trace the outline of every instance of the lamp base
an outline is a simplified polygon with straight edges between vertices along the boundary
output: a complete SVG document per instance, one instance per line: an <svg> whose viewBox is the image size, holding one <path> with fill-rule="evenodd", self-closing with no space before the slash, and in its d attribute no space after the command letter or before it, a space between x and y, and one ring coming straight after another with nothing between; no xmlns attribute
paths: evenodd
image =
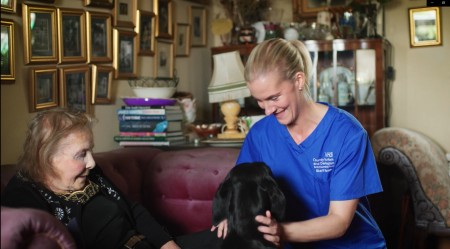
<svg viewBox="0 0 450 249"><path fill-rule="evenodd" d="M220 139L244 139L246 135L245 133L220 133L216 136Z"/></svg>

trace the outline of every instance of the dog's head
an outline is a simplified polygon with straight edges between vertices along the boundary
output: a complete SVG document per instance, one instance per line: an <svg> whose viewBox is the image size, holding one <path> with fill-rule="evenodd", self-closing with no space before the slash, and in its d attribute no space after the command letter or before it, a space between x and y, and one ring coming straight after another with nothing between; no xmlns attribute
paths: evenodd
<svg viewBox="0 0 450 249"><path fill-rule="evenodd" d="M245 163L238 165L231 170L219 187L216 193L213 203L213 223L217 224L224 219L228 219L228 229L229 233L235 233L242 237L251 238L262 238L262 234L257 229L258 224L255 220L256 215L264 215L266 210L269 210L274 218L280 221L284 218L285 206L285 199L284 195L273 178L270 168L264 163L259 162L255 163Z"/></svg>

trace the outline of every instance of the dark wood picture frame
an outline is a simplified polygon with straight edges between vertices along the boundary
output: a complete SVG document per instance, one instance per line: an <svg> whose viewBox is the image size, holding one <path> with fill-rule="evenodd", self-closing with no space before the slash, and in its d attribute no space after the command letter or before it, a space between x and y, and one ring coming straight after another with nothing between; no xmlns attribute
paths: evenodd
<svg viewBox="0 0 450 249"><path fill-rule="evenodd" d="M137 34L134 32L126 30L114 29L113 33L114 47L114 58L113 62L115 71L115 79L120 79L137 78L137 50L138 46L137 41Z"/></svg>
<svg viewBox="0 0 450 249"><path fill-rule="evenodd" d="M174 77L174 45L172 41L164 40L157 40L155 49L155 53L154 70L155 78L164 79L170 79Z"/></svg>
<svg viewBox="0 0 450 249"><path fill-rule="evenodd" d="M113 100L112 99L112 82L114 75L114 68L110 66L96 65L92 64L92 104L111 104Z"/></svg>
<svg viewBox="0 0 450 249"><path fill-rule="evenodd" d="M9 83L15 80L15 39L14 35L15 25L13 20L7 19L1 19L1 37L2 41L1 62L1 83ZM4 43L4 39L7 41Z"/></svg>
<svg viewBox="0 0 450 249"><path fill-rule="evenodd" d="M91 113L91 90L90 83L91 85L90 68L88 65L83 65L79 66L68 66L59 68L60 82L60 105L65 108L74 109L87 113Z"/></svg>
<svg viewBox="0 0 450 249"><path fill-rule="evenodd" d="M96 62L101 63L112 62L112 18L110 14L101 12L87 12L86 16L87 18L87 62Z"/></svg>
<svg viewBox="0 0 450 249"><path fill-rule="evenodd" d="M31 77L30 86L30 111L33 112L39 111L56 107L59 105L58 88L58 74L57 70L55 66L45 66L47 67L34 68L30 69L30 79Z"/></svg>
<svg viewBox="0 0 450 249"><path fill-rule="evenodd" d="M155 13L156 17L156 32L155 34L156 38L160 38L171 39L173 38L173 7L172 0L154 0L154 4L153 9Z"/></svg>
<svg viewBox="0 0 450 249"><path fill-rule="evenodd" d="M346 0L335 0L331 1L329 5L327 5L327 1L323 0L292 0L293 20L299 22L306 20L315 20L318 12L322 11L339 12L343 12L347 8L347 4Z"/></svg>
<svg viewBox="0 0 450 249"><path fill-rule="evenodd" d="M145 56L154 56L155 44L156 20L156 16L153 12L138 10L137 15L137 24L135 30L136 33L138 33L138 38L139 46L138 55Z"/></svg>
<svg viewBox="0 0 450 249"><path fill-rule="evenodd" d="M198 6L190 6L189 11L189 17L191 28L191 46L194 47L203 47L207 45L207 36L206 29L207 23L206 25L207 19L207 12L206 8Z"/></svg>
<svg viewBox="0 0 450 249"><path fill-rule="evenodd" d="M175 46L175 53L176 57L186 57L190 55L190 51L191 43L190 45L191 39L190 40L191 32L191 28L190 24L186 23L177 23L176 27L175 28L175 36L174 40Z"/></svg>
<svg viewBox="0 0 450 249"><path fill-rule="evenodd" d="M87 61L86 48L86 15L85 11L77 9L73 9L57 8L58 22L58 29L59 51L59 63L78 63Z"/></svg>
<svg viewBox="0 0 450 249"><path fill-rule="evenodd" d="M57 13L56 8L45 6L41 6L22 4L22 9L24 45L25 62L26 64L35 63L56 63L58 60L58 46L57 23ZM32 15L34 16L32 24Z"/></svg>

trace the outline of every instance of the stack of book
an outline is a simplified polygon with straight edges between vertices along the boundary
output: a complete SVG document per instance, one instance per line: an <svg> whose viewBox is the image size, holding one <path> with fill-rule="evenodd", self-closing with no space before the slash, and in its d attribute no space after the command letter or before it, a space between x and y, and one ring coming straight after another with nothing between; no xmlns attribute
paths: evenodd
<svg viewBox="0 0 450 249"><path fill-rule="evenodd" d="M178 144L182 144L186 142L186 138L183 132L183 119L184 115L183 111L179 105L175 105L171 106L122 106L122 108L117 110L117 114L119 122L119 135L114 136L114 140L122 146L166 146Z"/></svg>

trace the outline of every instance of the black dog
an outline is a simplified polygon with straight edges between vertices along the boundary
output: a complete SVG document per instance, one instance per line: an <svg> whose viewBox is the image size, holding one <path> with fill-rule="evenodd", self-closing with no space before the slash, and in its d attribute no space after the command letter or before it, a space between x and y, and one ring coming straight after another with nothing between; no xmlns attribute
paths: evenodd
<svg viewBox="0 0 450 249"><path fill-rule="evenodd" d="M213 224L218 225L223 219L228 219L228 233L220 248L241 249L256 249L275 248L274 245L263 238L263 234L257 230L259 223L254 220L257 215L265 215L266 210L270 210L272 217L279 221L283 219L285 210L286 201L284 195L273 178L270 168L264 163L256 162L258 163L245 163L235 166L228 174L217 190L213 202Z"/></svg>

